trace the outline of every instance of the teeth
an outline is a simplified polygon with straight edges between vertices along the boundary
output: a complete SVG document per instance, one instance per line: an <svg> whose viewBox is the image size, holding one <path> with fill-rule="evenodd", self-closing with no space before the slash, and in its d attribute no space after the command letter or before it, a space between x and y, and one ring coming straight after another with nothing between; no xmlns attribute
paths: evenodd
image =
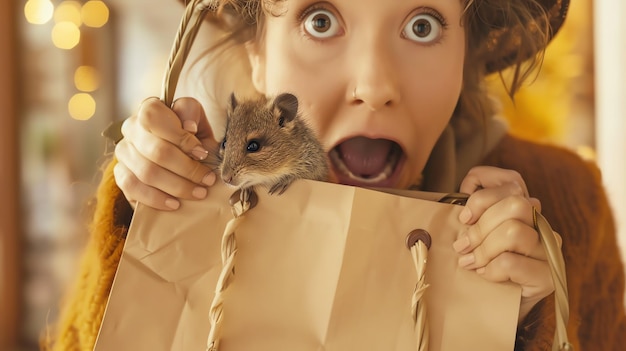
<svg viewBox="0 0 626 351"><path fill-rule="evenodd" d="M365 178L354 174L349 170L339 155L337 150L333 149L330 153L330 157L339 170L353 180L363 183L374 184L382 181L387 179L393 172L399 158L399 154L397 152L393 152L386 165L382 172L375 176Z"/></svg>

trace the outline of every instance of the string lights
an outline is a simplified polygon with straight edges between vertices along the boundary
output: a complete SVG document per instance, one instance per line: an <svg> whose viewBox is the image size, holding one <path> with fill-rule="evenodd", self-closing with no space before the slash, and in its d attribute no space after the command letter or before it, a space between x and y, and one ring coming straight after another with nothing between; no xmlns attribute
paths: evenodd
<svg viewBox="0 0 626 351"><path fill-rule="evenodd" d="M72 0L61 1L56 6L51 0L28 0L24 7L24 14L27 21L32 24L43 25L53 20L54 24L51 30L51 39L54 46L64 50L72 50L81 42L81 27L102 28L109 20L109 9L103 1L97 0L91 0L84 2ZM71 97L68 103L68 111L71 117L78 120L89 120L96 112L96 102L91 94L99 88L99 71L93 66L79 66L76 70L74 76L74 83L78 93Z"/></svg>

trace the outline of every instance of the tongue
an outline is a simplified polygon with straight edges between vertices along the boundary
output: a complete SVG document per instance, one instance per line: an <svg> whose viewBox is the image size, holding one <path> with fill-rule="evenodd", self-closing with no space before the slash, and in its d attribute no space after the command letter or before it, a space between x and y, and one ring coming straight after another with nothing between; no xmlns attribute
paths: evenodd
<svg viewBox="0 0 626 351"><path fill-rule="evenodd" d="M363 137L357 137L346 141L338 146L338 150L343 161L346 166L350 171L354 175L366 178L378 175L383 171L387 162L388 156L393 145L392 141L384 139L370 139Z"/></svg>

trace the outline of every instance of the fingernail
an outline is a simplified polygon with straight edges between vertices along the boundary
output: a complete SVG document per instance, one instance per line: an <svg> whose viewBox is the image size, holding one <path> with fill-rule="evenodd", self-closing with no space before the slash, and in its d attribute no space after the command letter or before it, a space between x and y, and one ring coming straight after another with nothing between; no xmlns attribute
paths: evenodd
<svg viewBox="0 0 626 351"><path fill-rule="evenodd" d="M467 223L471 220L472 216L471 210L467 207L464 207L459 215L459 220L463 223Z"/></svg>
<svg viewBox="0 0 626 351"><path fill-rule="evenodd" d="M207 193L207 189L203 187L195 187L192 192L192 194L195 198L199 199L203 199L206 197Z"/></svg>
<svg viewBox="0 0 626 351"><path fill-rule="evenodd" d="M197 146L193 148L191 152L194 157L198 160L202 160L206 159L208 155L208 151L204 149L204 148L200 146Z"/></svg>
<svg viewBox="0 0 626 351"><path fill-rule="evenodd" d="M207 185L210 186L214 184L216 180L216 176L215 173L212 172L208 174L202 179L202 183Z"/></svg>
<svg viewBox="0 0 626 351"><path fill-rule="evenodd" d="M198 130L197 124L195 122L190 120L187 120L183 122L183 129L187 131L195 134Z"/></svg>
<svg viewBox="0 0 626 351"><path fill-rule="evenodd" d="M176 200L172 199L166 199L165 201L165 205L169 208L173 209L174 210L178 209L180 206L180 202Z"/></svg>
<svg viewBox="0 0 626 351"><path fill-rule="evenodd" d="M466 267L474 263L475 261L475 257L473 253L471 253L460 257L458 261L460 267Z"/></svg>
<svg viewBox="0 0 626 351"><path fill-rule="evenodd" d="M470 242L469 238L465 233L464 235L453 243L453 247L458 253L462 252L470 246Z"/></svg>

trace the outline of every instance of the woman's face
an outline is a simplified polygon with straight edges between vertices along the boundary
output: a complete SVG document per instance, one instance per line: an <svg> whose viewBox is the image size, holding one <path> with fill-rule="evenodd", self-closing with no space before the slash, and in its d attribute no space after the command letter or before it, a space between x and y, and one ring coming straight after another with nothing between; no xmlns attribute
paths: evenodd
<svg viewBox="0 0 626 351"><path fill-rule="evenodd" d="M301 114L315 130L328 151L332 166L331 180L350 185L407 188L418 180L435 143L449 121L461 91L465 48L465 36L461 21L462 6L460 0L337 0L329 1L289 0L274 11L281 15L266 17L262 42L249 48L255 86L261 92L269 96L289 91L299 97Z"/></svg>

